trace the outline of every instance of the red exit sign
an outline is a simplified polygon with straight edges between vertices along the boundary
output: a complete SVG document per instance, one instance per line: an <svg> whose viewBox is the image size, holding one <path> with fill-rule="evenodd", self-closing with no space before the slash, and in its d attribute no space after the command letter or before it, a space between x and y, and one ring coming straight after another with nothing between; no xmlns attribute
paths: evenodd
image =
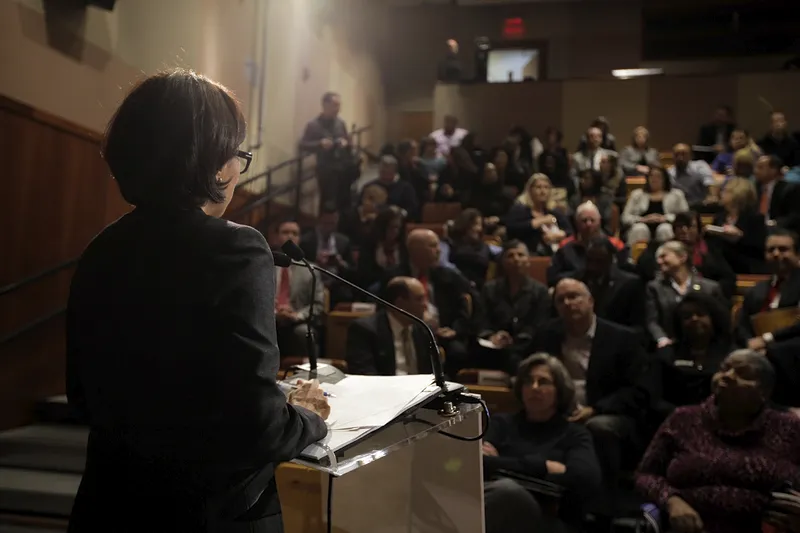
<svg viewBox="0 0 800 533"><path fill-rule="evenodd" d="M525 27L523 19L520 17L516 17L512 18L505 19L502 33L504 37L509 38L517 38L521 37L525 35Z"/></svg>

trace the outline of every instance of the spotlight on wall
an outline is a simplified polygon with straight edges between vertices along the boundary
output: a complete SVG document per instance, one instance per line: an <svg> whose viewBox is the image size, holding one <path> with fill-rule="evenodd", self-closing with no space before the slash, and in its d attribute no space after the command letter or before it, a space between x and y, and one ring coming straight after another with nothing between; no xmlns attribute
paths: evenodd
<svg viewBox="0 0 800 533"><path fill-rule="evenodd" d="M638 68L634 69L620 69L612 70L612 75L619 79L628 79L638 77L660 75L664 73L663 68Z"/></svg>

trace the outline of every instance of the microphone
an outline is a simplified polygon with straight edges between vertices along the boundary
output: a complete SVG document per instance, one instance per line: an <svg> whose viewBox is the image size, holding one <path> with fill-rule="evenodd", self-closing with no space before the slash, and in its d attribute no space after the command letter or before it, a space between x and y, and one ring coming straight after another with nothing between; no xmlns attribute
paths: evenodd
<svg viewBox="0 0 800 533"><path fill-rule="evenodd" d="M278 251L272 251L275 266L282 268L288 268L292 263L291 259L285 253Z"/></svg>
<svg viewBox="0 0 800 533"><path fill-rule="evenodd" d="M313 323L315 304L316 286L317 278L315 273L309 262L305 259L303 250L295 243L291 240L287 240L280 249L287 255L289 259L300 263L308 269L312 277L311 284L311 291L312 299L306 323L306 341L309 360L310 378L315 379L317 370L317 355L313 337Z"/></svg>
<svg viewBox="0 0 800 533"><path fill-rule="evenodd" d="M448 392L440 356L439 347L433 332L426 322L418 317L347 280L319 266L310 264L305 258L302 249L289 239L281 248L295 264L306 267L312 271L320 272L342 283L382 305L410 319L424 328L429 339L429 352L436 385L441 388L444 393ZM464 387L459 385L458 390Z"/></svg>

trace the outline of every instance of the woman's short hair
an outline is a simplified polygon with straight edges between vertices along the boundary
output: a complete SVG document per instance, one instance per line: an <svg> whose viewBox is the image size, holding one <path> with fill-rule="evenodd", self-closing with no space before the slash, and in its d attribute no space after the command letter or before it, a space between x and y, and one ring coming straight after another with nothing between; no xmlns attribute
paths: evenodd
<svg viewBox="0 0 800 533"><path fill-rule="evenodd" d="M650 192L650 183L649 181L652 176L653 172L659 172L662 177L663 186L662 187L664 192L668 192L671 191L672 185L671 179L665 169L659 166L653 166L650 170L650 174L647 178L645 182L644 189L646 192Z"/></svg>
<svg viewBox="0 0 800 533"><path fill-rule="evenodd" d="M682 311L685 307L692 306L698 307L707 313L711 321L713 332L712 338L719 342L727 342L731 336L731 314L729 309L724 306L714 297L702 291L689 291L677 305L675 309L673 320L673 330L678 343L685 343L683 332L683 321Z"/></svg>
<svg viewBox="0 0 800 533"><path fill-rule="evenodd" d="M174 69L155 74L141 81L126 97L108 124L101 150L124 199L135 206L150 206L190 208L224 201L227 182L217 181L217 173L235 156L246 135L246 124L241 108L230 91L220 84L190 70Z"/></svg>
<svg viewBox="0 0 800 533"><path fill-rule="evenodd" d="M452 241L456 242L463 238L472 225L473 225L478 218L482 217L482 214L480 210L473 208L467 208L462 211L455 219L449 231L449 235Z"/></svg>
<svg viewBox="0 0 800 533"><path fill-rule="evenodd" d="M575 384L566 368L560 360L549 354L541 352L532 355L523 360L519 365L513 389L514 394L518 401L522 404L522 390L530 381L530 374L533 368L542 365L546 366L551 372L556 390L556 414L566 417L575 409Z"/></svg>
<svg viewBox="0 0 800 533"><path fill-rule="evenodd" d="M636 137L637 133L642 132L645 134L645 148L648 148L649 142L648 144L650 134L648 129L643 126L638 126L633 129L631 140L631 145L636 147Z"/></svg>
<svg viewBox="0 0 800 533"><path fill-rule="evenodd" d="M396 206L389 205L381 208L374 221L373 232L373 237L376 242L382 242L390 225L393 221L398 220L401 226L398 239L400 243L404 243L403 230L405 219L404 210Z"/></svg>
<svg viewBox="0 0 800 533"><path fill-rule="evenodd" d="M689 254L687 247L681 242L676 240L672 240L665 242L658 247L656 251L656 258L663 252L670 252L675 254L679 256L682 256L688 260Z"/></svg>
<svg viewBox="0 0 800 533"><path fill-rule="evenodd" d="M728 180L723 187L727 191L731 194L734 202L737 206L740 212L748 211L754 209L757 203L757 195L756 190L752 182L746 178L736 177Z"/></svg>
<svg viewBox="0 0 800 533"><path fill-rule="evenodd" d="M550 179L546 174L540 173L534 173L528 180L523 190L517 198L517 202L529 207L533 207L533 203L530 197L529 192L536 182L541 181L546 182L552 189L552 183Z"/></svg>
<svg viewBox="0 0 800 533"><path fill-rule="evenodd" d="M579 179L582 179L586 175L590 176L592 185L589 193L594 195L598 195L602 193L603 183L603 176L599 171L591 169L584 169L579 172Z"/></svg>

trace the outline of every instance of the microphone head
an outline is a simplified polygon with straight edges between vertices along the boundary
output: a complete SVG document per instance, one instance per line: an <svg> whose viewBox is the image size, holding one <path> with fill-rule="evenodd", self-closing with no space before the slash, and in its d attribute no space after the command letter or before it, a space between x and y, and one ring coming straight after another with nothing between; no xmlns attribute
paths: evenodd
<svg viewBox="0 0 800 533"><path fill-rule="evenodd" d="M275 266L283 268L286 268L290 266L292 262L288 255L280 251L272 251L273 255L274 261Z"/></svg>
<svg viewBox="0 0 800 533"><path fill-rule="evenodd" d="M281 246L281 250L291 259L295 261L302 261L304 258L304 253L300 247L292 240L288 240Z"/></svg>

